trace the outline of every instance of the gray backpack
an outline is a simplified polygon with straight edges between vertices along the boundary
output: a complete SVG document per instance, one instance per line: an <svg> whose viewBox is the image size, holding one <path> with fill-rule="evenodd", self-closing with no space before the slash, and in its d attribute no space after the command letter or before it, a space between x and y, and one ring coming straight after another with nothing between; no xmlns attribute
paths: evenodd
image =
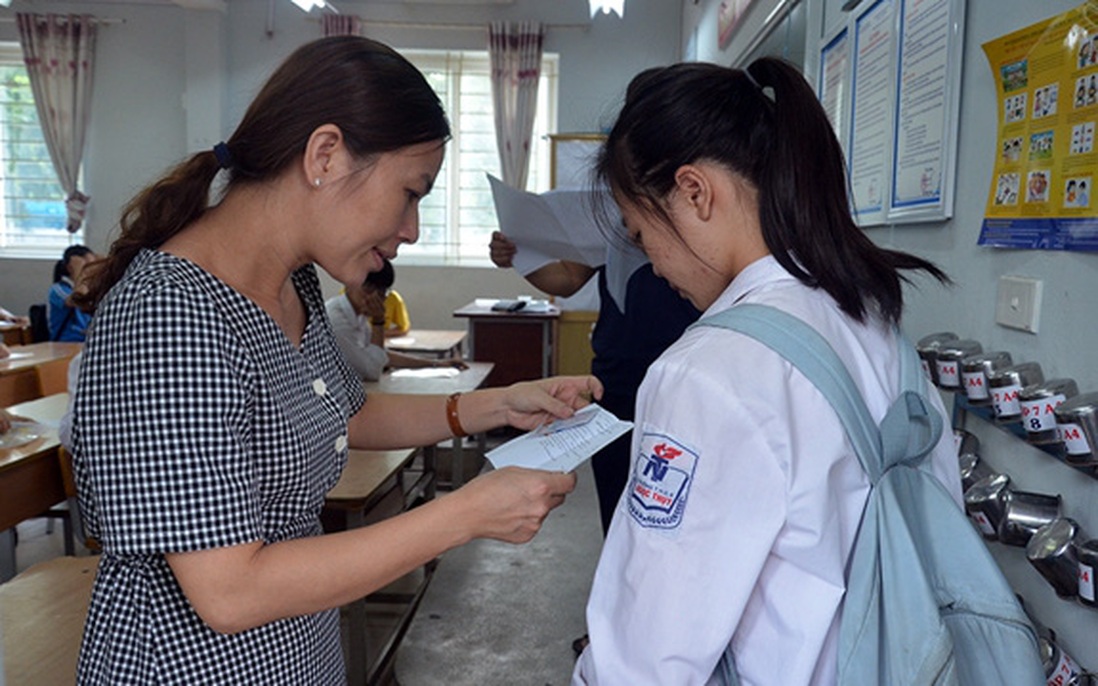
<svg viewBox="0 0 1098 686"><path fill-rule="evenodd" d="M743 333L772 348L805 375L833 405L872 484L847 570L847 585L840 624L837 683L845 686L1014 684L1036 686L1046 683L1035 631L978 533L937 479L920 465L939 442L944 422L925 396L928 385L912 345L899 336L902 390L878 427L874 422L853 379L825 339L805 322L773 307L744 303L697 322L694 326L716 326ZM727 648L713 675L722 683L738 684L731 647Z"/></svg>

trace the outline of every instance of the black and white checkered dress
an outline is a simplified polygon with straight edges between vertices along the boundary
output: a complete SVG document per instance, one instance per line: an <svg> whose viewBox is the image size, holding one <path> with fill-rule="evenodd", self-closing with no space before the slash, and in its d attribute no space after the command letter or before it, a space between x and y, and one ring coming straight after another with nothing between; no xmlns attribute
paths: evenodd
<svg viewBox="0 0 1098 686"><path fill-rule="evenodd" d="M103 546L78 666L79 684L343 684L344 669L340 646L338 610L282 620L230 636L213 632L193 611L166 562L163 554L236 545L259 540L270 543L320 534L319 513L325 495L336 483L347 457L347 421L365 402L361 384L340 355L327 320L314 266L298 269L292 279L309 315L301 347L297 349L261 308L194 264L164 253L144 251L133 261L125 277L101 303L86 344L74 408L74 461L80 498L90 531Z"/></svg>

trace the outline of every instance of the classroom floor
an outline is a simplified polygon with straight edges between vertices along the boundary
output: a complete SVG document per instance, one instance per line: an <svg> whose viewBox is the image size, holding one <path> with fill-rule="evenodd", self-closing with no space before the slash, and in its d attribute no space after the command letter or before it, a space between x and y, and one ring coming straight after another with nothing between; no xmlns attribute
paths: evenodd
<svg viewBox="0 0 1098 686"><path fill-rule="evenodd" d="M578 486L562 506L550 514L538 536L528 544L516 546L490 541L478 541L444 554L397 654L395 674L399 686L559 686L569 683L574 657L570 643L585 632L584 608L601 543L596 497L589 463L578 469ZM17 568L20 572L33 564L63 554L61 525L47 535L45 519L28 521L18 526Z"/></svg>

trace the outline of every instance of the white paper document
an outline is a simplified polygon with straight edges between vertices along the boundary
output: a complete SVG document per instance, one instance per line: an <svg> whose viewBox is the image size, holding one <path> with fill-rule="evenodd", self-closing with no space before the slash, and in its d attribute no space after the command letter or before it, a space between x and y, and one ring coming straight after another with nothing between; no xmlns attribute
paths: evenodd
<svg viewBox="0 0 1098 686"><path fill-rule="evenodd" d="M556 420L518 437L485 454L495 467L517 466L552 471L568 472L574 470L599 450L632 428L632 422L622 420L596 404L591 404L579 410L570 418Z"/></svg>
<svg viewBox="0 0 1098 686"><path fill-rule="evenodd" d="M391 372L391 376L397 378L451 378L456 377L460 374L460 370L451 366L446 367L402 368L395 369Z"/></svg>

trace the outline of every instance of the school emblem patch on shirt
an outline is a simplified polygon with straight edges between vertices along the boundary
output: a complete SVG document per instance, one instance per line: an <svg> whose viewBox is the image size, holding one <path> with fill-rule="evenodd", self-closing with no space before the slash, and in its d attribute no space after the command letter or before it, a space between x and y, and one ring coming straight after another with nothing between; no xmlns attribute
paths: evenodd
<svg viewBox="0 0 1098 686"><path fill-rule="evenodd" d="M644 527L662 529L676 529L681 522L698 457L696 453L664 434L645 432L642 437L638 458L634 463L629 488L628 508L630 514L637 523Z"/></svg>

